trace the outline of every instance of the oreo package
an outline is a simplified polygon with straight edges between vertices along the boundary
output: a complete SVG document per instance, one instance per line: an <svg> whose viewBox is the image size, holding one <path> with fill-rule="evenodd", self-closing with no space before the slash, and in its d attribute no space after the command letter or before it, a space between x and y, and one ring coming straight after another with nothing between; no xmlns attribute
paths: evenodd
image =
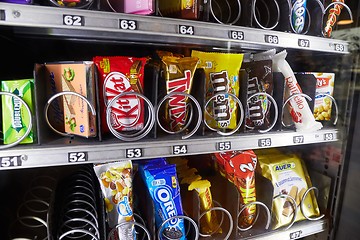
<svg viewBox="0 0 360 240"><path fill-rule="evenodd" d="M139 166L139 171L153 201L154 206L155 222L157 229L168 219L174 216L183 216L183 210L181 200L179 183L177 177L175 164L153 164L149 161L149 165L145 164ZM166 222L161 230L161 240L173 239L186 240L184 224L184 220L180 218L175 218Z"/></svg>

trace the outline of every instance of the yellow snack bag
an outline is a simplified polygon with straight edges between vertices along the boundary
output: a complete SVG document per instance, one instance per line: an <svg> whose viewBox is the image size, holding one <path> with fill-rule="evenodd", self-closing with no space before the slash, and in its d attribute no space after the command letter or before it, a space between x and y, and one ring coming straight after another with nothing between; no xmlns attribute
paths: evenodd
<svg viewBox="0 0 360 240"><path fill-rule="evenodd" d="M218 97L209 103L207 108L205 110L205 121L211 128L218 129L227 129L231 130L236 128L237 124L237 104L233 97L229 96L228 92L238 97L240 88L239 79L239 73L243 59L243 54L235 53L204 52L193 50L191 56L199 58L198 66L204 69L206 76L206 99L208 102L210 98L219 93Z"/></svg>
<svg viewBox="0 0 360 240"><path fill-rule="evenodd" d="M281 154L277 154L275 155L270 155L258 157L258 161L260 168L258 169L262 175L272 181L274 188L273 197L277 196L280 194L286 194L290 196L295 200L297 207L297 214L295 222L306 219L300 209L300 202L306 190L312 186L306 167L302 160L297 155ZM289 197L285 198L277 197L279 198L274 198L272 208L274 215L273 230L283 226L286 226L291 223L294 212L294 201ZM319 216L320 213L318 205L314 194L308 194L303 203L306 208L303 208L305 216L312 217Z"/></svg>

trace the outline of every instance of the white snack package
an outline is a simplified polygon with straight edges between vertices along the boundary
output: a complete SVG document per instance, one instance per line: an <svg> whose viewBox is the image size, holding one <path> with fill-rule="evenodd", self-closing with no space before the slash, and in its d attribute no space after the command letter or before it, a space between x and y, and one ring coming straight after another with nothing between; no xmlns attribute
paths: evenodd
<svg viewBox="0 0 360 240"><path fill-rule="evenodd" d="M303 96L295 96L290 100L288 105L291 116L293 121L295 125L296 131L309 131L307 132L314 131L321 129L323 126L321 123L316 121L310 108L306 100ZM286 49L274 55L273 60L273 71L281 72L285 79L286 84L288 97L294 94L302 93L301 87L300 87L290 66L285 59L287 55Z"/></svg>

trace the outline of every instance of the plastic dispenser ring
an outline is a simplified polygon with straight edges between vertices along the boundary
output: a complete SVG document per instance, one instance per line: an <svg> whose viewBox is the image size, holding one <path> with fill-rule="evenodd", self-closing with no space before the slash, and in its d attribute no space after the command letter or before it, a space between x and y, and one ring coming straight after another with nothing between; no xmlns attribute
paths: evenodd
<svg viewBox="0 0 360 240"><path fill-rule="evenodd" d="M296 202L296 200L291 196L287 194L280 194L276 196L275 195L274 200L278 198L283 198L290 199L292 203L291 203L293 207L293 217L291 221L287 227L284 229L287 230L292 227L292 226L295 222L297 216L297 212L298 208Z"/></svg>
<svg viewBox="0 0 360 240"><path fill-rule="evenodd" d="M267 216L267 222L265 228L266 229L268 229L270 225L271 220L271 216L270 211L267 206L263 203L259 201L255 201L247 204L242 207L238 214L238 218L239 218L241 213L247 208L252 205L258 205L262 206L266 210ZM246 228L242 228L238 226L237 225L238 230L242 231L246 231L252 228L254 224L255 224L258 217L258 212L257 210L257 215L255 220L251 225Z"/></svg>
<svg viewBox="0 0 360 240"><path fill-rule="evenodd" d="M120 228L121 227L126 225L130 225L132 226L134 225L139 227L143 229L147 236L148 240L151 240L151 236L149 231L147 230L145 226L137 222L133 221L129 222L123 222L118 224L113 228L111 230L108 235L108 236L107 240L109 240L113 239L112 237L114 234L116 229Z"/></svg>
<svg viewBox="0 0 360 240"><path fill-rule="evenodd" d="M300 96L305 97L308 101L312 101L311 97L306 94L302 93L296 93L287 98L282 107L282 112L284 112L284 110L285 106L289 103L290 100L298 96ZM282 115L281 121L283 126L287 128L291 127L294 124L286 125L283 121L283 117Z"/></svg>
<svg viewBox="0 0 360 240"><path fill-rule="evenodd" d="M121 140L126 141L136 141L141 139L147 135L151 130L155 122L155 120L154 115L155 117L153 106L149 99L147 98L143 95L137 92L124 92L122 93L117 95L108 103L106 111L106 118L107 126L114 136ZM122 97L128 96L130 95L134 95L137 97L142 99L147 103L148 115L147 121L144 127L139 131L133 134L123 134L113 128L111 121L111 107L118 99Z"/></svg>
<svg viewBox="0 0 360 240"><path fill-rule="evenodd" d="M199 222L200 224L200 219L205 216L208 212L215 211L219 211L223 212L228 216L229 220L229 230L227 234L224 238L224 240L228 240L229 239L233 229L233 222L231 214L225 208L221 207L214 207L202 213L199 217L198 223ZM221 225L223 221L223 219L222 219L219 225L218 229L211 234L204 234L200 233L198 234L202 237L210 237L214 234L219 230Z"/></svg>
<svg viewBox="0 0 360 240"><path fill-rule="evenodd" d="M278 117L278 107L276 102L273 97L269 94L264 92L259 92L261 93L256 93L252 95L247 99L247 103L251 102L251 99L258 96L265 96L270 99L270 100L273 104L274 108L274 118L272 124L266 129L262 130L258 130L258 132L263 133L265 133L271 130L275 125L277 121ZM251 129L251 127L246 126L246 127Z"/></svg>
<svg viewBox="0 0 360 240"><path fill-rule="evenodd" d="M167 99L175 95L182 95L186 97L190 98L195 105L198 113L198 116L196 124L194 128L189 134L182 136L182 139L187 139L194 135L200 126L202 119L202 113L201 108L197 100L191 95L187 93L183 92L172 92L168 94L163 98L161 100L158 104L158 106L156 110L156 119L158 124L162 130L170 134L176 134L185 130L190 123L193 115L193 109L191 103L190 106L190 115L188 120L185 126L181 129L175 132L174 131L170 131L164 128L159 119L159 112L162 105L166 100Z"/></svg>
<svg viewBox="0 0 360 240"><path fill-rule="evenodd" d="M65 136L73 136L72 134L66 133L61 132L54 128L51 124L48 117L48 111L50 106L52 102L53 101L57 98L64 95L73 95L78 97L85 101L88 106L89 106L93 116L96 116L96 111L94 107L89 101L87 98L80 94L76 92L68 91L65 91L54 94L50 99L49 98L46 104L44 109L45 117L46 122L48 125L52 130L60 135Z"/></svg>
<svg viewBox="0 0 360 240"><path fill-rule="evenodd" d="M277 17L273 25L268 27L267 26L263 26L259 21L256 15L256 6L257 0L253 0L252 4L252 8L251 11L253 12L253 16L256 23L260 28L267 30L271 30L273 29L279 24L280 20L280 8L278 3L277 0L272 0L276 9L277 15ZM264 4L267 6L268 1L261 0L263 4ZM267 7L267 13L270 19L270 15L271 13L270 11Z"/></svg>
<svg viewBox="0 0 360 240"><path fill-rule="evenodd" d="M303 215L307 220L314 221L322 219L325 215L323 214L318 217L313 218L309 217L305 214L304 207L304 201L308 194L311 190L314 190L316 194L317 197L318 193L318 189L315 187L309 187L311 188L307 189L302 197L300 205L300 208Z"/></svg>
<svg viewBox="0 0 360 240"><path fill-rule="evenodd" d="M1 146L0 145L0 150L9 148L14 146L18 144L28 136L31 131L32 127L32 115L31 111L29 107L24 100L20 97L12 93L8 92L0 92L0 95L4 95L12 97L17 99L25 108L29 116L29 123L26 131L22 137L21 137L16 141L12 143Z"/></svg>
<svg viewBox="0 0 360 240"><path fill-rule="evenodd" d="M158 238L156 239L163 239L165 237L166 239L173 240L178 240L176 239L170 239L165 236L162 234L165 224L175 219L184 219L189 221L194 227L195 231L195 235L194 240L198 240L199 238L199 230L195 221L191 218L190 217L181 215L182 216L173 216L165 220L160 226L157 234Z"/></svg>
<svg viewBox="0 0 360 240"><path fill-rule="evenodd" d="M232 131L228 132L223 132L218 129L213 128L209 126L206 120L204 120L205 125L211 130L216 132L221 135L226 136L227 136L231 135L239 130L244 119L244 110L243 106L241 102L234 94L230 93L218 93L214 95L206 102L206 103L204 107L205 109L205 114L206 114L212 118L214 117L207 111L207 107L212 100L225 95L228 95L234 99L238 105L240 109L240 119L236 127Z"/></svg>

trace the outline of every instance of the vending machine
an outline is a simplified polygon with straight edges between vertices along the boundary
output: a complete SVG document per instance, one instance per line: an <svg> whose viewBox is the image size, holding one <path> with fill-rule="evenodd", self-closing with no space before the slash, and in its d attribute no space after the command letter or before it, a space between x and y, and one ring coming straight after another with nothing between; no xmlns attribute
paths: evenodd
<svg viewBox="0 0 360 240"><path fill-rule="evenodd" d="M354 1L334 0L200 0L196 1L182 0L0 0L0 41L1 45L0 92L0 192L3 196L0 201L0 239L98 240L133 239L165 240L230 239L356 239L360 212L357 206L360 195L357 190L359 107L358 75L359 61L359 3Z"/></svg>

